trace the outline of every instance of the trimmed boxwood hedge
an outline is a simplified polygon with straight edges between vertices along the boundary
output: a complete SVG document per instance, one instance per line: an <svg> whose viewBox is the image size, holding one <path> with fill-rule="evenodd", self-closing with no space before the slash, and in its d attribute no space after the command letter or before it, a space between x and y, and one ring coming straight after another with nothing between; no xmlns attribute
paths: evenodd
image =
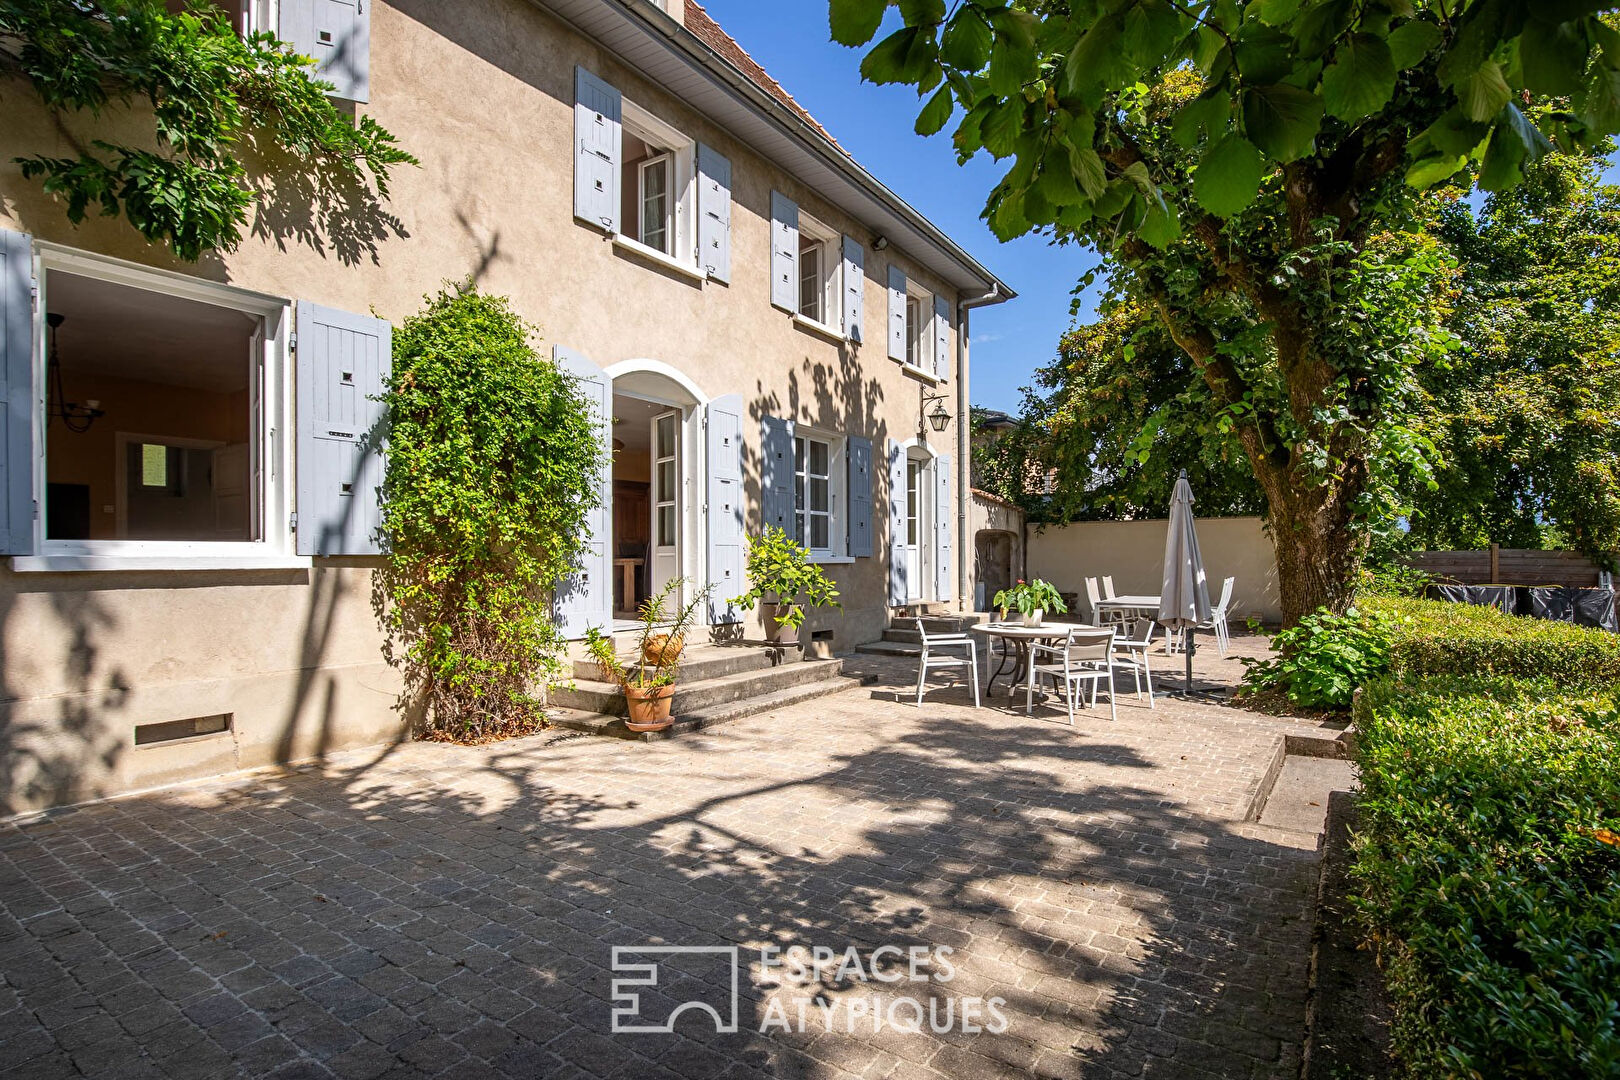
<svg viewBox="0 0 1620 1080"><path fill-rule="evenodd" d="M1565 623L1508 615L1491 608L1419 599L1370 598L1357 605L1369 612L1385 612L1392 616L1389 671L1400 678L1431 675L1492 676L1545 680L1560 686L1586 688L1620 684L1620 635Z"/></svg>
<svg viewBox="0 0 1620 1080"><path fill-rule="evenodd" d="M1451 1077L1620 1077L1620 812L1620 689L1574 692L1548 681L1526 682L1427 677L1419 680L1390 677L1366 687L1356 705L1363 830L1356 839L1364 916L1381 952L1396 1010L1395 1049L1409 1075ZM1444 644L1409 651L1406 671L1425 665L1478 663L1501 670L1479 643L1488 639L1495 620L1475 614L1452 621ZM1528 649L1511 653L1513 666L1539 656L1564 677L1572 663ZM1575 644L1581 663L1603 655Z"/></svg>

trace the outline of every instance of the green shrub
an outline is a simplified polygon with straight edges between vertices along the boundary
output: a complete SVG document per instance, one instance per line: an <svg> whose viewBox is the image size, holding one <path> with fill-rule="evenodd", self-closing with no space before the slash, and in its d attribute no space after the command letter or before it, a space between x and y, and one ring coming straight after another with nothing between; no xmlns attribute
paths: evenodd
<svg viewBox="0 0 1620 1080"><path fill-rule="evenodd" d="M388 561L378 580L391 657L404 668L409 692L423 714L421 735L443 739L481 741L533 731L543 720L534 691L561 672L561 639L551 618L550 593L573 570L584 542L587 513L600 501L599 471L603 454L589 405L570 378L532 348L532 331L503 298L480 293L471 285L440 293L394 331L393 371L388 396L391 418L383 504L383 528L389 542Z"/></svg>
<svg viewBox="0 0 1620 1080"><path fill-rule="evenodd" d="M1409 1075L1429 1077L1620 1077L1620 846L1620 691L1573 695L1553 684L1429 678L1415 682L1387 678L1367 688L1356 709L1362 821L1355 875L1365 892L1361 911L1382 953L1395 1008L1395 1049Z"/></svg>
<svg viewBox="0 0 1620 1080"><path fill-rule="evenodd" d="M1429 600L1380 598L1367 600L1361 605L1366 611L1386 614L1394 618L1394 636L1390 659L1390 673L1404 677L1430 675L1493 676L1546 680L1561 686L1581 688L1620 684L1620 637L1601 630L1533 618L1508 615L1492 608Z"/></svg>
<svg viewBox="0 0 1620 1080"><path fill-rule="evenodd" d="M1270 661L1243 661L1249 666L1245 679L1249 688L1282 690L1297 705L1309 708L1348 708L1356 689L1388 670L1393 620L1387 613L1352 609L1341 616L1322 610L1274 636L1272 644L1279 656Z"/></svg>
<svg viewBox="0 0 1620 1080"><path fill-rule="evenodd" d="M1398 561L1364 566L1357 587L1357 596L1362 599L1374 597L1417 598L1422 596L1432 580L1429 574Z"/></svg>

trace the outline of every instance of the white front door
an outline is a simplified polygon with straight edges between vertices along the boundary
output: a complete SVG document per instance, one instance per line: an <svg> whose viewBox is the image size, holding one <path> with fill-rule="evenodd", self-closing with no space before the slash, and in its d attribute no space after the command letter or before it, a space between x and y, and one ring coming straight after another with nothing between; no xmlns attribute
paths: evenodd
<svg viewBox="0 0 1620 1080"><path fill-rule="evenodd" d="M924 530L924 483L925 477L924 462L909 458L906 463L906 540L903 554L905 562L907 598L912 601L920 600L923 595L923 566L921 538L926 534Z"/></svg>
<svg viewBox="0 0 1620 1080"><path fill-rule="evenodd" d="M681 492L682 463L681 458L681 412L669 411L655 416L652 421L651 444L652 466L651 507L651 590L654 595L669 581L680 576ZM681 603L678 593L669 606L673 608Z"/></svg>

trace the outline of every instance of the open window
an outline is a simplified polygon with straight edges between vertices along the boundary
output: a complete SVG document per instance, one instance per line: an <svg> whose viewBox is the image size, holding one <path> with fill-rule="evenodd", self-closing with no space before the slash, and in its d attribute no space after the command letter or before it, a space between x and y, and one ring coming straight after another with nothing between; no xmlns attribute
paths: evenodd
<svg viewBox="0 0 1620 1080"><path fill-rule="evenodd" d="M291 558L283 480L288 470L275 456L284 402L278 344L284 332L284 304L255 294L49 247L39 256L39 313L36 330L36 485L41 511L36 533L41 569L184 564L186 559L211 557L230 563Z"/></svg>
<svg viewBox="0 0 1620 1080"><path fill-rule="evenodd" d="M932 294L919 286L916 282L907 281L905 313L905 362L912 367L931 374L936 372L933 325L934 307Z"/></svg>
<svg viewBox="0 0 1620 1080"><path fill-rule="evenodd" d="M842 320L840 280L841 259L839 234L800 211L798 251L799 293L798 314L834 333L842 333L836 328Z"/></svg>
<svg viewBox="0 0 1620 1080"><path fill-rule="evenodd" d="M623 102L622 170L620 186L620 238L685 266L695 266L696 255L695 220L695 144L679 132L629 101Z"/></svg>

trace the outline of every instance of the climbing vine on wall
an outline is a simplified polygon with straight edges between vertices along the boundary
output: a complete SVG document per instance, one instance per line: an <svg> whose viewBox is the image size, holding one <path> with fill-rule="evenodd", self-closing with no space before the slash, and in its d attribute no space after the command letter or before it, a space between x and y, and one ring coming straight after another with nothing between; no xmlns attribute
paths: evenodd
<svg viewBox="0 0 1620 1080"><path fill-rule="evenodd" d="M587 402L570 378L534 349L537 330L515 315L508 300L467 285L443 290L395 331L393 369L388 395L392 415L382 516L390 553L378 583L392 659L405 670L410 702L420 715L419 734L430 739L477 742L527 733L543 725L538 691L561 672L562 641L550 617L550 593L571 572L582 547L587 513L599 504L603 454Z"/></svg>

